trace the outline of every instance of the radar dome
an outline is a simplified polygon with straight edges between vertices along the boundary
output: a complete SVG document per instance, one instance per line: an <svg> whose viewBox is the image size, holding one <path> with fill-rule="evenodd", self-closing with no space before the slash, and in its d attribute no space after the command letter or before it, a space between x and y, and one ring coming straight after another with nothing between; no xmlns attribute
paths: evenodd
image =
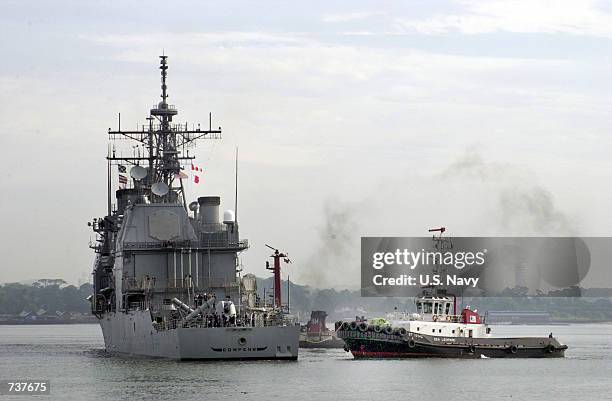
<svg viewBox="0 0 612 401"><path fill-rule="evenodd" d="M225 210L223 214L223 222L226 224L235 222L235 216L233 211L231 210Z"/></svg>

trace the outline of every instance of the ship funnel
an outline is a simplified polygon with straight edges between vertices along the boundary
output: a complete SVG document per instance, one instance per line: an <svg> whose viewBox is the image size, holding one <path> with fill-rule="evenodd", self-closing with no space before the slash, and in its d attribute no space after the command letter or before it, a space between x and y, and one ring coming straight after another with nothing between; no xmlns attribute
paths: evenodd
<svg viewBox="0 0 612 401"><path fill-rule="evenodd" d="M207 196L198 198L199 208L199 219L201 223L206 224L219 224L219 215L220 197L216 196Z"/></svg>

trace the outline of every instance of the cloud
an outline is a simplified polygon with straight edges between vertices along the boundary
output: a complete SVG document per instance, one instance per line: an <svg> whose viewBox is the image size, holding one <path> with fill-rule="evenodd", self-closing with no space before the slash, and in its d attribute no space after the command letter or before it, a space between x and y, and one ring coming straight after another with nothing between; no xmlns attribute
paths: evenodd
<svg viewBox="0 0 612 401"><path fill-rule="evenodd" d="M551 1L545 0L522 1L518 0L505 1L493 0L484 1L472 0L458 0L458 4L464 7L465 11L446 14L439 14L429 18L419 19L400 17L396 19L396 27L402 32L414 32L427 35L436 35L450 33L473 34L479 34L500 32L527 33L584 35L606 37L612 37L612 16L596 7L596 2L587 0L582 1L564 0Z"/></svg>
<svg viewBox="0 0 612 401"><path fill-rule="evenodd" d="M16 228L3 236L13 252L6 262L18 267L2 272L0 280L36 277L41 265L66 278L88 270L92 256L86 246L90 233L83 223L105 209L105 129L116 124L117 112L122 112L122 125L136 126L159 95L158 55L164 47L170 56L170 95L181 111L177 121L206 121L208 110L224 129L224 139L216 147L212 161L205 157L211 146L203 144L194 151L210 169L199 191L221 195L224 202L233 203L233 151L239 143L241 163L241 217L245 234L255 245L243 258L250 271L265 273L261 261L269 255L261 243L269 241L290 252L297 265L304 264L328 227L325 220L342 223L334 213L322 213L324 199L337 199L338 204L367 196L364 186L407 171L436 171L444 160L451 160L470 143L480 145L488 160L511 160L539 172L562 209L583 211L604 236L610 193L606 186L610 120L606 105L610 103L608 66L599 60L586 59L570 51L563 59L511 57L508 51L485 46L473 56L443 53L445 49L422 42L417 50L411 38L345 37L340 33L320 34L321 16L317 14L315 26L288 26L286 33L276 25L238 28L246 31L222 30L234 24L216 25L213 32L184 32L186 25L166 26L168 33L144 33L156 24L130 26L131 31L105 26L103 32L89 29L79 37L72 26L65 46L71 45L70 57L56 51L32 59L32 69L23 68L22 50L45 45L46 26L35 26L37 35L20 34L19 52L9 57L20 68L0 76L0 87L12 106L0 113L8 133L0 138L4 149L26 149L30 156L26 168L22 152L8 152L6 163L14 167L0 180L5 188L19 188L19 198L7 198L1 217ZM465 224L463 207L483 204L480 190L464 201L410 211L397 189L381 197L380 209L386 209L395 229L375 232L384 235L402 234L407 227L418 233L431 224L442 222L459 231ZM501 200L509 209L529 212L549 209L549 193L509 190ZM431 181L406 176L398 183L408 188L414 205L432 205L441 191L419 191ZM493 19L487 26L489 31L511 24L501 16L476 6L454 14ZM63 223L69 236L57 240L43 238L54 221L49 215L65 215L65 204L73 205ZM79 185L79 200L74 201L74 191L56 191L36 186L37 181L62 188ZM345 21L359 21L369 29L376 13L345 16ZM367 215L373 225L385 220L374 207ZM25 248L31 243L45 243L47 247L34 255ZM585 196L597 192L596 207L585 207ZM537 9L541 22L529 24L550 27L549 17ZM40 208L40 194L45 194L45 208ZM472 216L491 216L474 209ZM446 24L436 31L453 30ZM507 16L516 25L519 16ZM28 236L28 242L11 240ZM487 205L499 206L494 198Z"/></svg>
<svg viewBox="0 0 612 401"><path fill-rule="evenodd" d="M375 17L387 15L389 13L382 11L360 11L356 12L342 13L327 14L323 16L322 21L329 23L342 23L347 22L358 21L368 19Z"/></svg>

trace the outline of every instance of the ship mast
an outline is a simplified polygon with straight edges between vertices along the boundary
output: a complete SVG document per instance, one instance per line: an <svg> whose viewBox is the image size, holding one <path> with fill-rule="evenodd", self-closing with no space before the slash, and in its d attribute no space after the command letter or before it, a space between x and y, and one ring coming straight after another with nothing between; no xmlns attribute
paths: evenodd
<svg viewBox="0 0 612 401"><path fill-rule="evenodd" d="M108 130L109 139L113 141L123 139L134 141L148 151L146 155L135 154L127 157L117 156L114 150L107 158L110 164L119 164L123 163L133 166L141 166L141 164L148 164L145 174L140 175L132 170L130 174L134 182L134 187L152 203L180 203L185 205L185 197L183 184L179 174L182 170L181 164L192 161L195 157L189 155L187 148L192 147L198 139L221 139L221 127L212 130L212 119L209 117L209 128L202 130L199 124L191 129L184 123L173 123L173 117L177 115L178 111L175 106L168 103L167 79L168 71L168 56L162 54L160 58L161 84L161 101L150 109L150 114L147 118L148 123L142 125L140 130L131 131L127 130L122 130L120 125L116 131Z"/></svg>

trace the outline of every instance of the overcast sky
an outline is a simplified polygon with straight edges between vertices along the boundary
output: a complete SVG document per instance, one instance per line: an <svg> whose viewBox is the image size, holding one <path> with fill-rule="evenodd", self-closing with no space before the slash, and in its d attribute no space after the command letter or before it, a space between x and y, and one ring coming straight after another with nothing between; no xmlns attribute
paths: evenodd
<svg viewBox="0 0 612 401"><path fill-rule="evenodd" d="M159 99L158 54L169 54L169 100L179 108L178 121L206 122L209 110L224 132L222 141L203 141L194 152L205 171L202 185L188 189L191 197L221 194L223 209L233 208L233 153L240 146L239 222L252 247L241 257L246 270L263 276L267 242L288 252L294 261L288 271L295 281L322 286L355 287L359 282L358 252L360 235L423 235L430 226L447 225L452 235L611 235L612 67L612 2L578 1L466 1L235 2L3 1L0 7L0 85L2 130L0 140L4 168L0 204L1 282L57 276L74 283L91 273L93 254L87 247L93 235L85 223L105 212L107 130L122 112L122 127L136 127Z"/></svg>

